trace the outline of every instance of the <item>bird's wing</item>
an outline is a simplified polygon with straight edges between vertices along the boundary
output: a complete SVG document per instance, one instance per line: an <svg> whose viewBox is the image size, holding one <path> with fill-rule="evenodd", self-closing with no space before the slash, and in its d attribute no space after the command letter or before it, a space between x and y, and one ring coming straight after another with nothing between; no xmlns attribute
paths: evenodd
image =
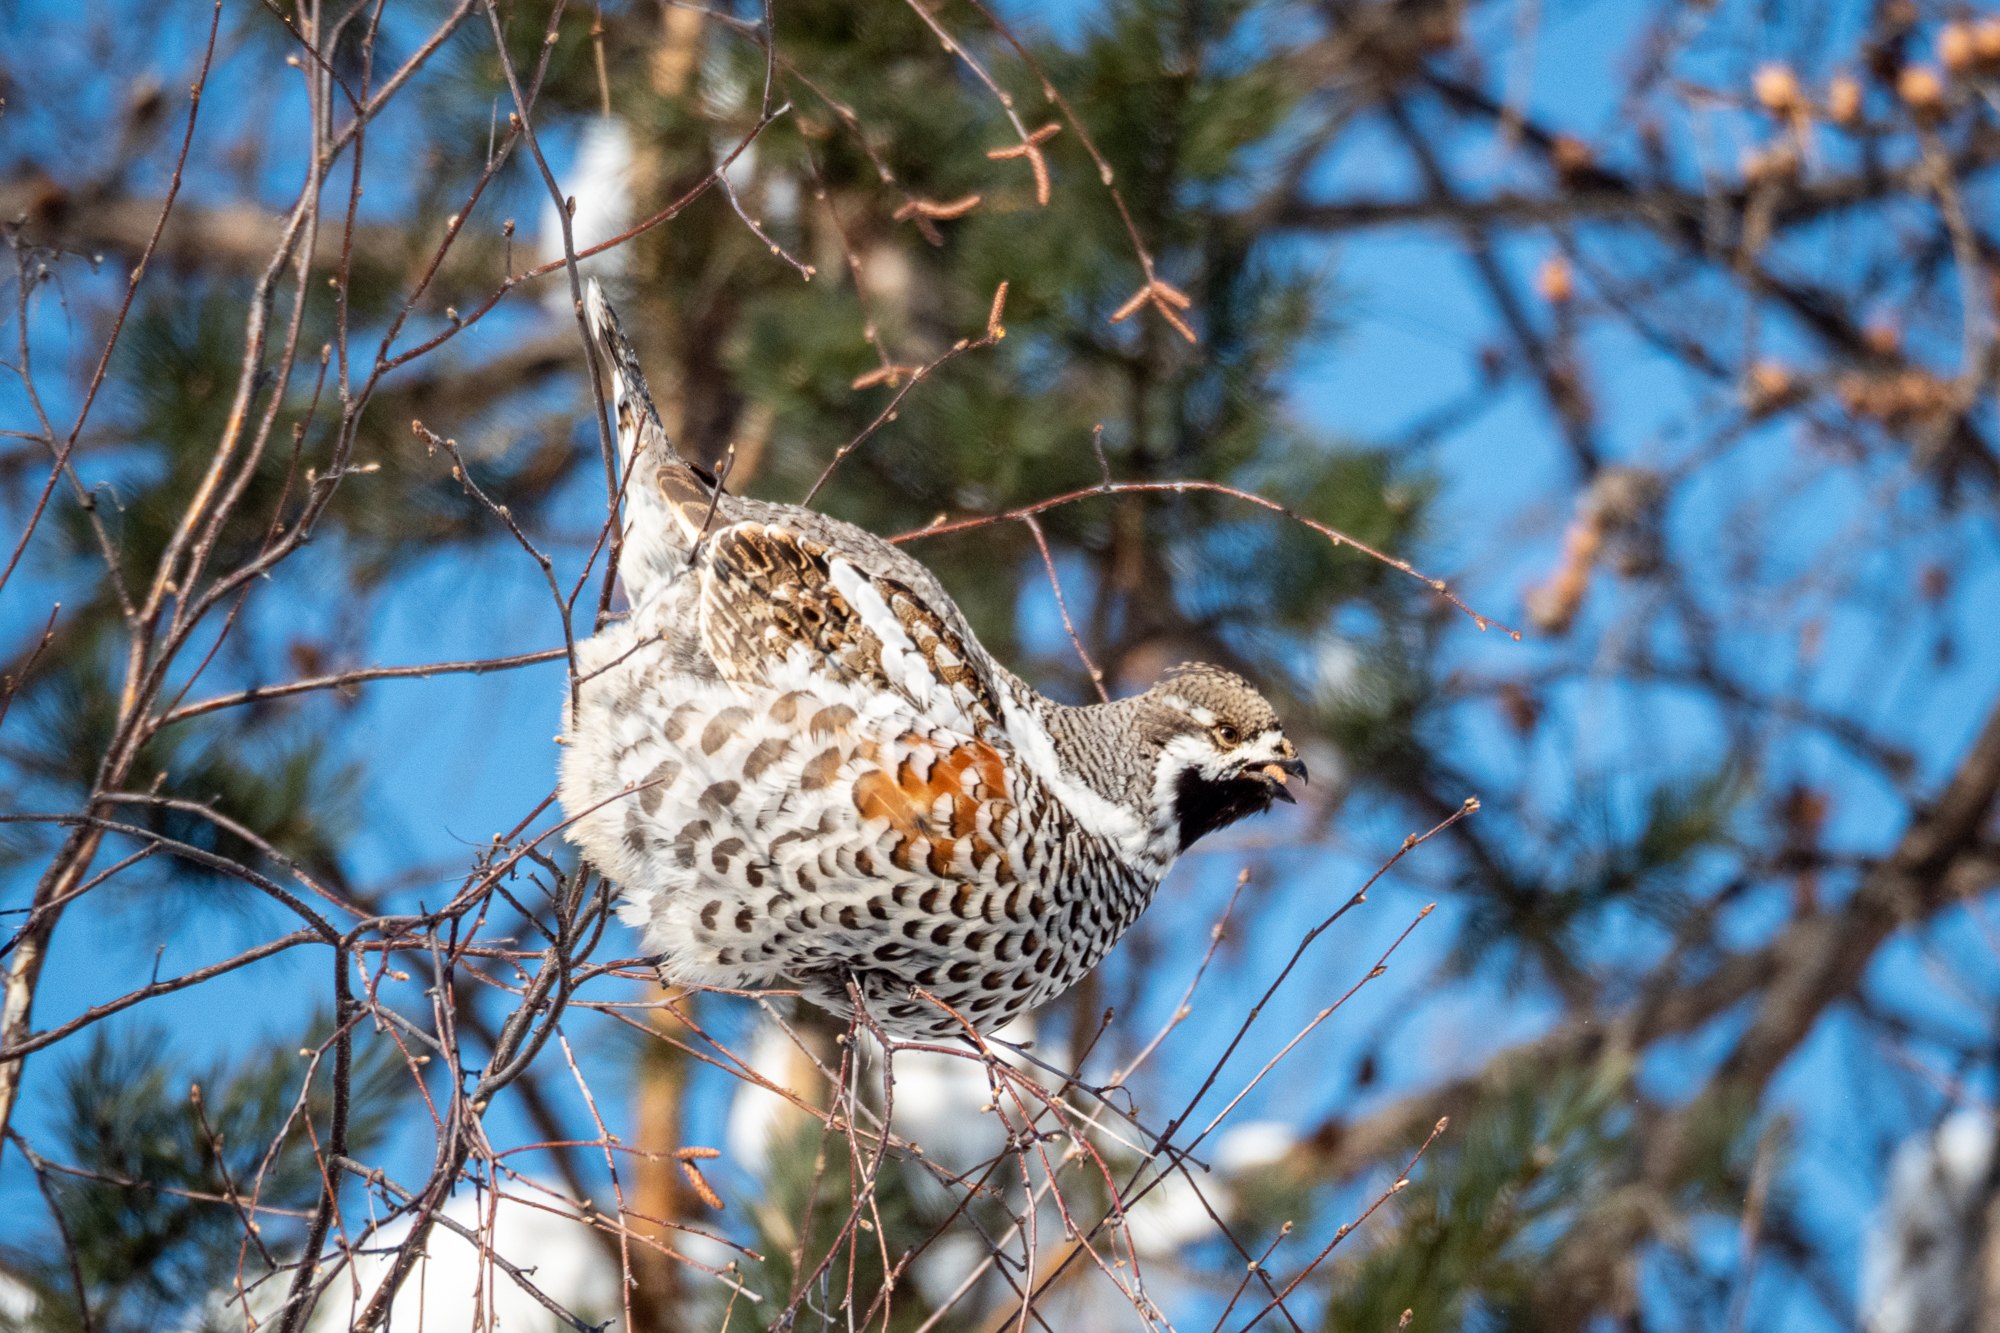
<svg viewBox="0 0 2000 1333"><path fill-rule="evenodd" d="M925 721L982 740L1004 744L1003 712L995 681L981 669L979 650L949 617L906 583L846 558L837 550L779 523L737 522L712 533L701 549L702 588L700 622L704 645L724 678L743 685L772 685L785 667L805 661L816 673L902 695Z"/></svg>

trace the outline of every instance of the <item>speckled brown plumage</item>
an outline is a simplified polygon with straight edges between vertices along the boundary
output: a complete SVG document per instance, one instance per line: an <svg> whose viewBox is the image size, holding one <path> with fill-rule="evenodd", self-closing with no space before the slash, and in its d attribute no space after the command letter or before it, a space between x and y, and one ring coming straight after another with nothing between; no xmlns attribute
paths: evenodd
<svg viewBox="0 0 2000 1333"><path fill-rule="evenodd" d="M852 983L876 1021L898 1036L934 1038L958 1032L957 1020L913 992L921 987L988 1031L1060 993L1098 963L1149 902L1167 868L1194 838L1270 804L1303 769L1269 705L1242 679L1217 667L1182 666L1138 697L1075 709L1041 697L989 656L930 571L872 534L807 509L722 495L671 450L630 347L593 283L586 306L599 358L610 371L627 485L622 575L633 611L579 646L580 680L559 787L573 842L624 890L623 910L673 983L734 989L793 988L835 1013L848 1014Z"/></svg>

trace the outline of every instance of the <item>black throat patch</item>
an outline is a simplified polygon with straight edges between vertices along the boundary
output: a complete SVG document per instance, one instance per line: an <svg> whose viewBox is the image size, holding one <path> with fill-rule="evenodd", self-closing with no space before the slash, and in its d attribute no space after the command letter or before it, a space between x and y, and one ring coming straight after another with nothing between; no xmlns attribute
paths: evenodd
<svg viewBox="0 0 2000 1333"><path fill-rule="evenodd" d="M1269 785L1258 778L1241 778L1219 781L1208 779L1194 769L1180 772L1175 784L1174 809L1179 828L1179 850L1184 851L1197 840L1244 817L1267 810L1272 801Z"/></svg>

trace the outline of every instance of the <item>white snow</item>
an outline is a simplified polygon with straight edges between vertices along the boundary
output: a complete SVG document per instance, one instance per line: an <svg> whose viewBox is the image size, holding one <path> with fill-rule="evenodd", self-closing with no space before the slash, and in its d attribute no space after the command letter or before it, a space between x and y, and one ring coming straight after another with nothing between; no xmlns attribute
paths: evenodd
<svg viewBox="0 0 2000 1333"><path fill-rule="evenodd" d="M577 203L571 219L571 237L577 252L621 234L633 224L632 181L634 146L630 129L624 120L613 117L587 120L580 134L572 168L557 174L558 183ZM629 265L627 248L621 246L579 262L580 274L597 277L615 299L621 294ZM564 258L561 218L554 200L545 196L536 244L538 260L546 264ZM567 320L572 310L570 286L565 275L552 275L542 281L543 300L550 310Z"/></svg>
<svg viewBox="0 0 2000 1333"><path fill-rule="evenodd" d="M1892 1157L1884 1206L1863 1255L1861 1308L1867 1333L1949 1333L1970 1326L1980 1281L1977 1211L1983 1206L1998 1126L1991 1110L1955 1111L1933 1130L1903 1141Z"/></svg>

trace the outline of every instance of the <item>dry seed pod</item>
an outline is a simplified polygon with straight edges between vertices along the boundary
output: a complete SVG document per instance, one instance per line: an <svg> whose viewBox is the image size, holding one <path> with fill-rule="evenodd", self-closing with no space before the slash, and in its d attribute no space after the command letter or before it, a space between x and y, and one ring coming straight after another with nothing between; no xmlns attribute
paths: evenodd
<svg viewBox="0 0 2000 1333"><path fill-rule="evenodd" d="M1746 408L1753 415L1762 416L1776 411L1798 400L1803 388L1789 369L1775 362L1761 361L1749 368L1743 392Z"/></svg>
<svg viewBox="0 0 2000 1333"><path fill-rule="evenodd" d="M1562 134L1556 137L1550 149L1553 163L1559 174L1566 178L1578 175L1593 168L1595 164L1594 154L1590 146L1574 136Z"/></svg>
<svg viewBox="0 0 2000 1333"><path fill-rule="evenodd" d="M1942 114L1944 106L1944 87L1942 79L1936 70L1928 66L1910 65L1903 68L1897 79L1898 96L1920 120L1934 120Z"/></svg>
<svg viewBox="0 0 2000 1333"><path fill-rule="evenodd" d="M1975 61L1980 65L1990 67L2000 66L2000 16L1980 19L1972 28L1972 38Z"/></svg>
<svg viewBox="0 0 2000 1333"><path fill-rule="evenodd" d="M1901 331L1893 324L1883 321L1870 322L1864 331L1864 341L1870 352L1883 357L1892 357L1900 352L1902 344Z"/></svg>
<svg viewBox="0 0 2000 1333"><path fill-rule="evenodd" d="M1753 78L1753 91L1758 102L1773 115L1788 116L1800 108L1804 103L1803 93L1796 75L1789 67L1781 63L1773 62L1758 67Z"/></svg>
<svg viewBox="0 0 2000 1333"><path fill-rule="evenodd" d="M1947 72L1954 76L1961 76L1970 70L1977 59L1973 29L1962 20L1955 20L1946 24L1939 30L1936 47L1938 61Z"/></svg>
<svg viewBox="0 0 2000 1333"><path fill-rule="evenodd" d="M1864 90L1859 80L1849 73L1836 74L1829 84L1826 98L1827 116L1833 123L1845 127L1854 125L1861 119L1864 97Z"/></svg>
<svg viewBox="0 0 2000 1333"><path fill-rule="evenodd" d="M1563 306L1573 299L1575 292L1574 275L1568 260L1560 254L1554 254L1547 257L1539 268L1536 279L1537 288L1544 299L1553 306Z"/></svg>

